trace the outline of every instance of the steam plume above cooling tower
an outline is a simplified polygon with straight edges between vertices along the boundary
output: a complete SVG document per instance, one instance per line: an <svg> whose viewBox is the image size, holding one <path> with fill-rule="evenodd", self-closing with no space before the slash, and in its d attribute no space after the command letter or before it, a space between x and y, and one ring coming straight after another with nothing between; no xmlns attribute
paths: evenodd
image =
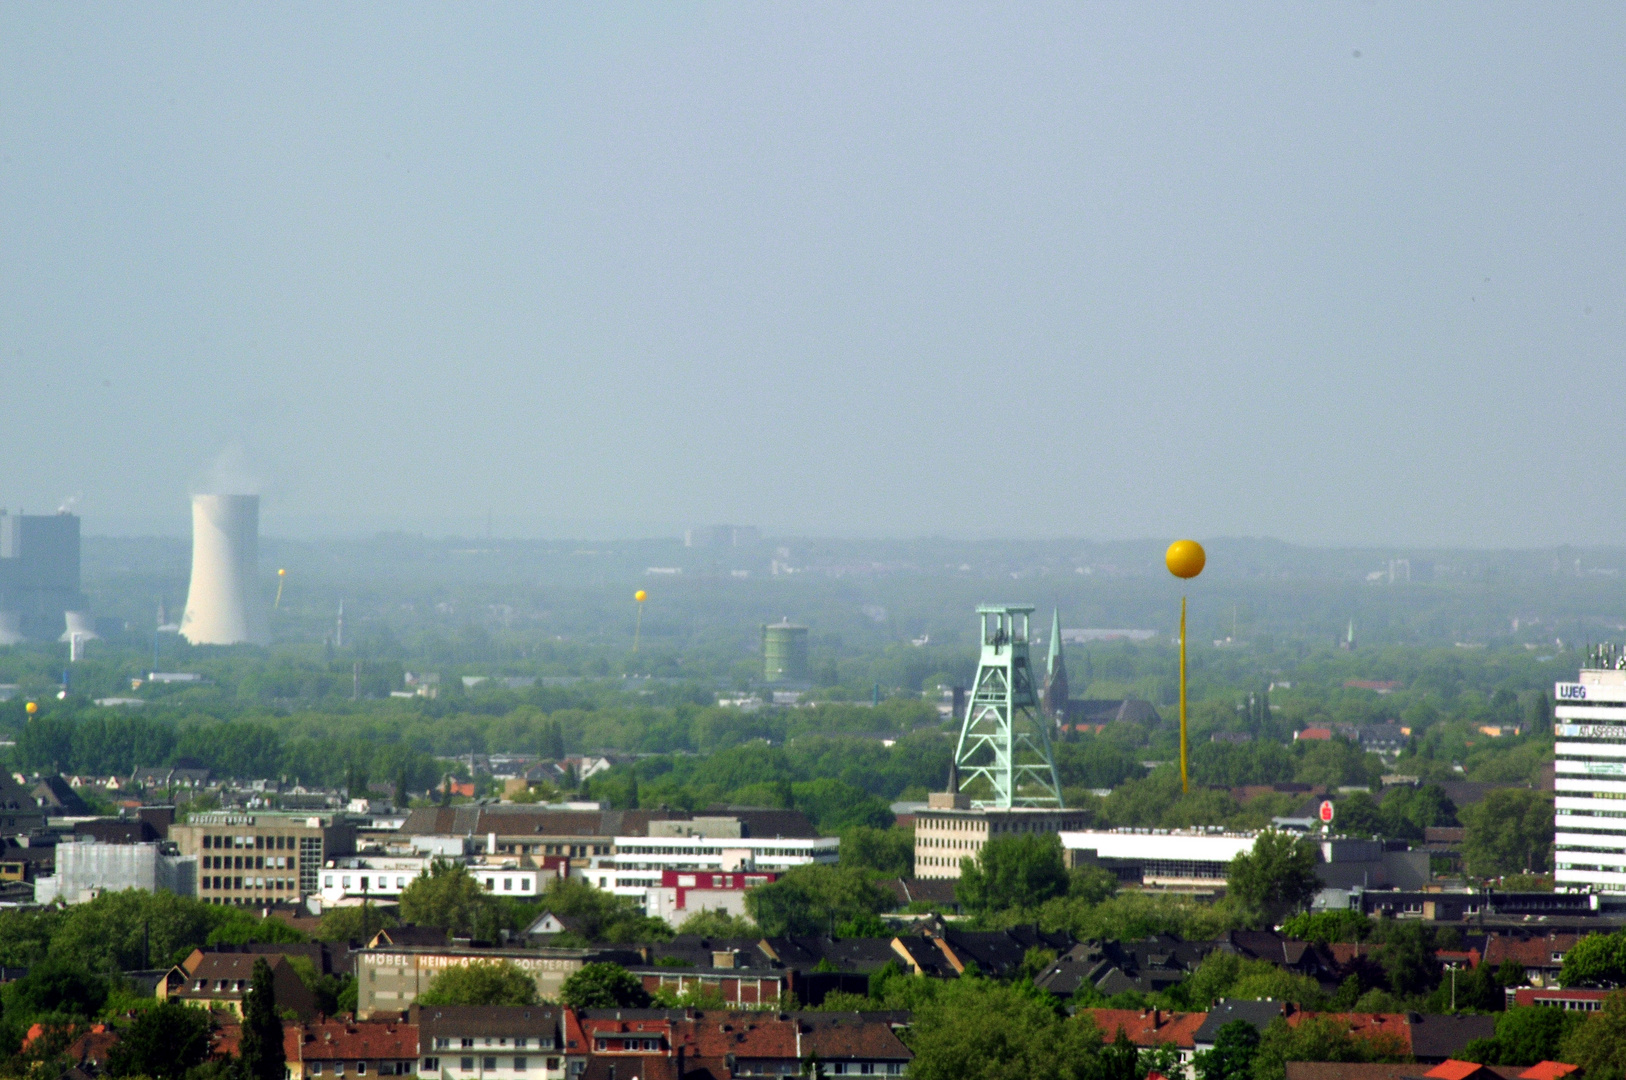
<svg viewBox="0 0 1626 1080"><path fill-rule="evenodd" d="M179 633L194 645L221 645L268 642L269 636L265 613L256 596L259 495L193 495L193 557L188 597Z"/></svg>

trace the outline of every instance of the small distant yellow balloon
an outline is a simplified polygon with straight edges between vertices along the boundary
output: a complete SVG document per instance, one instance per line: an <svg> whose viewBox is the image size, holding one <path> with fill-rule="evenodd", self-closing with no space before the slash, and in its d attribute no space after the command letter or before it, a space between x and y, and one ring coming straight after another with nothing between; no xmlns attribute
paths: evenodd
<svg viewBox="0 0 1626 1080"><path fill-rule="evenodd" d="M38 703L31 701L26 704L25 710L30 715L35 715L38 711Z"/></svg>
<svg viewBox="0 0 1626 1080"><path fill-rule="evenodd" d="M1189 579L1198 576L1206 565L1206 553L1197 541L1182 539L1171 544L1166 553L1166 564L1169 571L1178 578Z"/></svg>
<svg viewBox="0 0 1626 1080"><path fill-rule="evenodd" d="M286 569L279 568L277 572L279 577L286 575Z"/></svg>
<svg viewBox="0 0 1626 1080"><path fill-rule="evenodd" d="M645 590L639 590L635 592L634 600L641 603L647 600L647 594Z"/></svg>

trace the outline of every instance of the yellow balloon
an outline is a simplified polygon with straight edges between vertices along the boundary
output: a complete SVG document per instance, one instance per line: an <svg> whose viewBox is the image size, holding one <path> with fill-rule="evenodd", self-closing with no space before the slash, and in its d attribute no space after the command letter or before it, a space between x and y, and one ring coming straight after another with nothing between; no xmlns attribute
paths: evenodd
<svg viewBox="0 0 1626 1080"><path fill-rule="evenodd" d="M29 701L26 705L25 709L28 714L32 715L38 712L38 706L36 702Z"/></svg>
<svg viewBox="0 0 1626 1080"><path fill-rule="evenodd" d="M1172 575L1184 579L1194 578L1202 572L1206 563L1206 553L1198 542L1191 540L1179 540L1170 545L1166 553L1166 565Z"/></svg>
<svg viewBox="0 0 1626 1080"><path fill-rule="evenodd" d="M279 576L286 576L286 570L279 568L277 572Z"/></svg>
<svg viewBox="0 0 1626 1080"><path fill-rule="evenodd" d="M636 602L643 603L647 598L647 593L643 590L637 590L634 596Z"/></svg>

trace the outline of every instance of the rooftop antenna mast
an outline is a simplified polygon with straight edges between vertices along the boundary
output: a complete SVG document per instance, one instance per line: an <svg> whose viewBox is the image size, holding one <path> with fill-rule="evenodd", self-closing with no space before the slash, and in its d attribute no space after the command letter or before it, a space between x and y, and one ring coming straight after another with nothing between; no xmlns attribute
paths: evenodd
<svg viewBox="0 0 1626 1080"><path fill-rule="evenodd" d="M1041 716L1028 649L1031 606L983 605L976 608L981 626L981 654L955 753L953 774L958 778L957 793L969 794L974 808L1063 807L1049 736L1049 723Z"/></svg>

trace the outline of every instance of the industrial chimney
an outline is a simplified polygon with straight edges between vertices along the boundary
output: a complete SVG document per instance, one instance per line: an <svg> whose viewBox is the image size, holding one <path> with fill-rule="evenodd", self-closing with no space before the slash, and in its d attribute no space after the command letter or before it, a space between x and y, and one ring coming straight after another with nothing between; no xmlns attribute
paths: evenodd
<svg viewBox="0 0 1626 1080"><path fill-rule="evenodd" d="M193 500L193 559L188 597L179 633L194 645L221 645L268 642L269 636L263 605L256 601L259 496L253 495L194 495Z"/></svg>

